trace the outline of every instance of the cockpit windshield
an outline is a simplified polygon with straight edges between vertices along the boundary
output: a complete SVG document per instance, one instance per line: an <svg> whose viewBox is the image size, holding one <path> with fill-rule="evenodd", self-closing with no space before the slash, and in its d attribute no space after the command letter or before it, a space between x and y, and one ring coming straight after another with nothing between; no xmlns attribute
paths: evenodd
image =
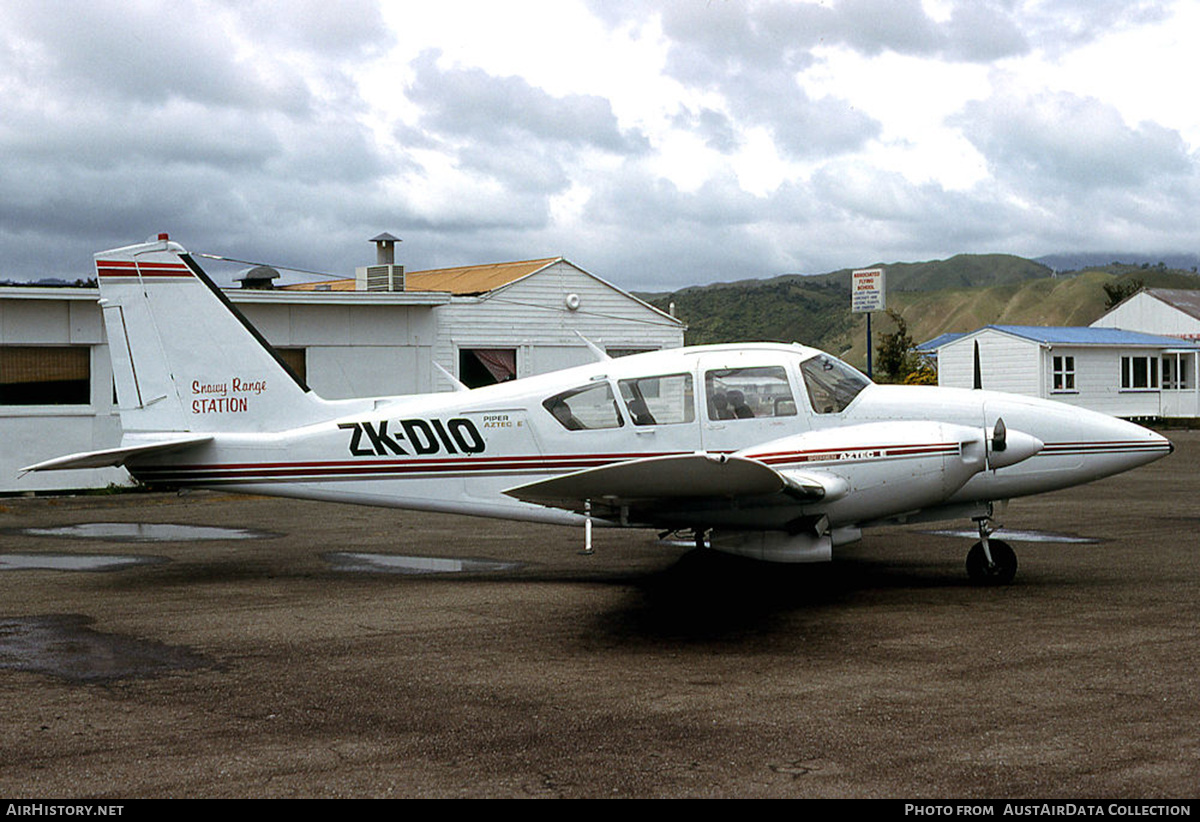
<svg viewBox="0 0 1200 822"><path fill-rule="evenodd" d="M865 387L870 384L865 376L836 358L824 354L820 354L801 363L800 367L813 409L818 414L839 413L844 410Z"/></svg>

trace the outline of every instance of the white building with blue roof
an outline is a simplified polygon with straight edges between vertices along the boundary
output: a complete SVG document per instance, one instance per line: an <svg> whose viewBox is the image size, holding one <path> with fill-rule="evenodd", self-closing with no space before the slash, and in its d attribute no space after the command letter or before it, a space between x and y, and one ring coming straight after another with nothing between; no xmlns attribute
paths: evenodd
<svg viewBox="0 0 1200 822"><path fill-rule="evenodd" d="M975 380L975 351L978 346L982 388L1050 399L1127 418L1200 416L1200 375L1197 371L1197 344L1191 340L1113 328L992 325L962 335L944 335L921 346L924 351L936 350L940 386L973 388Z"/></svg>

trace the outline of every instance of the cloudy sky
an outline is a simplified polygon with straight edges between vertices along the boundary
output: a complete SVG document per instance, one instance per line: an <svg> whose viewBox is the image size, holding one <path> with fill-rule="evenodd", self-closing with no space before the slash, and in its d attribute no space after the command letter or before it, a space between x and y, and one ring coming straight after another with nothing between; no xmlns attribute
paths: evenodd
<svg viewBox="0 0 1200 822"><path fill-rule="evenodd" d="M1069 251L1192 252L1200 250L1200 110L1193 95L1200 3L1127 0L553 0L390 2L367 0L37 0L3 0L0 4L0 279L87 275L92 253L166 231L194 251L347 275L374 257L367 239L384 230L403 238L399 260L415 269L560 255L628 289L646 289L983 252L1039 255Z"/></svg>

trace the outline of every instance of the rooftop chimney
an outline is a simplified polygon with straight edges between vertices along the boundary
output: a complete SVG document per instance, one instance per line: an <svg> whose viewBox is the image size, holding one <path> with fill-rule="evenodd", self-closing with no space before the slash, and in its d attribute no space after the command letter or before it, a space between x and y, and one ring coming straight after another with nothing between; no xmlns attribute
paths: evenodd
<svg viewBox="0 0 1200 822"><path fill-rule="evenodd" d="M376 265L393 265L395 262L395 244L402 241L389 233L384 232L370 240L376 244L377 254Z"/></svg>
<svg viewBox="0 0 1200 822"><path fill-rule="evenodd" d="M377 255L376 264L372 266L360 267L356 269L356 290L365 291L405 291L404 266L395 264L395 246L401 239L385 232L371 239L376 245Z"/></svg>

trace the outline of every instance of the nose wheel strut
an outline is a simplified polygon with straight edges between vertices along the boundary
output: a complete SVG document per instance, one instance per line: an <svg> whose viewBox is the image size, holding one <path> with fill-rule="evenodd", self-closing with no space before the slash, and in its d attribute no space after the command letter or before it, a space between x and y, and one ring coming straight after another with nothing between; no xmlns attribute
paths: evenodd
<svg viewBox="0 0 1200 822"><path fill-rule="evenodd" d="M1011 583L1017 571L1017 559L1014 551L1006 542L989 538L994 531L990 517L980 517L975 520L979 528L980 541L974 544L969 551L966 560L966 569L971 582L982 585L1003 585Z"/></svg>

